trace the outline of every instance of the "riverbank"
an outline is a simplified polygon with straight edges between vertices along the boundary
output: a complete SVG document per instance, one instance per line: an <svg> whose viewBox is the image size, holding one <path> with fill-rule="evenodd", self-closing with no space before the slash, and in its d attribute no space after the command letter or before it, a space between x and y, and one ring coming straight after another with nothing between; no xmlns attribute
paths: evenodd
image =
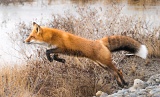
<svg viewBox="0 0 160 97"><path fill-rule="evenodd" d="M157 75L152 75L146 82L139 79L135 79L134 82L133 86L127 89L117 90L119 91L113 94L109 95L108 94L101 91L99 91L96 93L96 97L159 97L160 95L160 74L155 74Z"/></svg>

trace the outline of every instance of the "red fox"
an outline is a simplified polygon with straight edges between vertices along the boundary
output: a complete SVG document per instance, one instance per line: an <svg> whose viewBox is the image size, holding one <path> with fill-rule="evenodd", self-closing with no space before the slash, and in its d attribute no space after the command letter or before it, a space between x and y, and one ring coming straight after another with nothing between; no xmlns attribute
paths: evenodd
<svg viewBox="0 0 160 97"><path fill-rule="evenodd" d="M108 70L113 74L116 79L117 83L120 87L123 87L128 84L124 79L121 70L118 70L112 62L111 56L111 52L122 50L125 50L135 54L136 55L140 57L145 59L147 57L148 51L146 46L131 38L126 36L115 36L105 37L99 40L89 40L72 34L67 32L62 31L57 29L44 27L40 26L34 22L33 23L33 29L29 36L24 42L27 43L31 43L46 44L54 46L50 49L46 50L46 55L48 60L52 62L54 60L56 60L60 62L65 62L65 60L58 57L58 53L69 55L77 56L81 57L85 57L90 59L96 62L102 67L107 70ZM55 54L52 59L50 55L52 53L53 53Z"/></svg>

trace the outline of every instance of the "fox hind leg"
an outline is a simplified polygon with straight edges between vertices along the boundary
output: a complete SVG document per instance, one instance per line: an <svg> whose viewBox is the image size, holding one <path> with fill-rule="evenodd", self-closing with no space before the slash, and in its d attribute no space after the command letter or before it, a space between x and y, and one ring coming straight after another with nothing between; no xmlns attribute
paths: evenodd
<svg viewBox="0 0 160 97"><path fill-rule="evenodd" d="M109 69L108 70L113 74L117 81L117 84L121 87L123 88L125 84L127 87L128 84L124 79L123 77L122 70L118 70L114 65L115 64L109 64L108 67Z"/></svg>
<svg viewBox="0 0 160 97"><path fill-rule="evenodd" d="M122 70L117 69L114 65L113 63L112 65L112 63L107 66L106 67L101 64L102 63L97 62L103 69L107 70L112 74L113 74L116 79L118 85L123 88L125 84L127 87L128 85L127 81L126 83L123 77Z"/></svg>

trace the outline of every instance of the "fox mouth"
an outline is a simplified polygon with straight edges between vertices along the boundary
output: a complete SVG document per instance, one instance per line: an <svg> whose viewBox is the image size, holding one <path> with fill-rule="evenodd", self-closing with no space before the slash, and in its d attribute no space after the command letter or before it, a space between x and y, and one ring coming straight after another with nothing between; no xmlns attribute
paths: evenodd
<svg viewBox="0 0 160 97"><path fill-rule="evenodd" d="M24 42L27 44L34 44L43 45L47 43L41 43L29 42Z"/></svg>
<svg viewBox="0 0 160 97"><path fill-rule="evenodd" d="M27 42L23 41L23 43L28 44L33 44L31 42Z"/></svg>

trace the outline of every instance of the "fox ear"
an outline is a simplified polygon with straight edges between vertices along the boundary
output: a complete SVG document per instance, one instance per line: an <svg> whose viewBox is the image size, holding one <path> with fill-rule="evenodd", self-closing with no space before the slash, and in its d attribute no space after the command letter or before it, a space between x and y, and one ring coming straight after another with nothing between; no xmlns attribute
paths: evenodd
<svg viewBox="0 0 160 97"><path fill-rule="evenodd" d="M39 33L40 29L40 26L38 24L36 28L37 33Z"/></svg>
<svg viewBox="0 0 160 97"><path fill-rule="evenodd" d="M33 22L33 26L37 23Z"/></svg>
<svg viewBox="0 0 160 97"><path fill-rule="evenodd" d="M36 29L37 34L41 33L40 32L40 27L37 23L33 22L33 26L37 28Z"/></svg>

